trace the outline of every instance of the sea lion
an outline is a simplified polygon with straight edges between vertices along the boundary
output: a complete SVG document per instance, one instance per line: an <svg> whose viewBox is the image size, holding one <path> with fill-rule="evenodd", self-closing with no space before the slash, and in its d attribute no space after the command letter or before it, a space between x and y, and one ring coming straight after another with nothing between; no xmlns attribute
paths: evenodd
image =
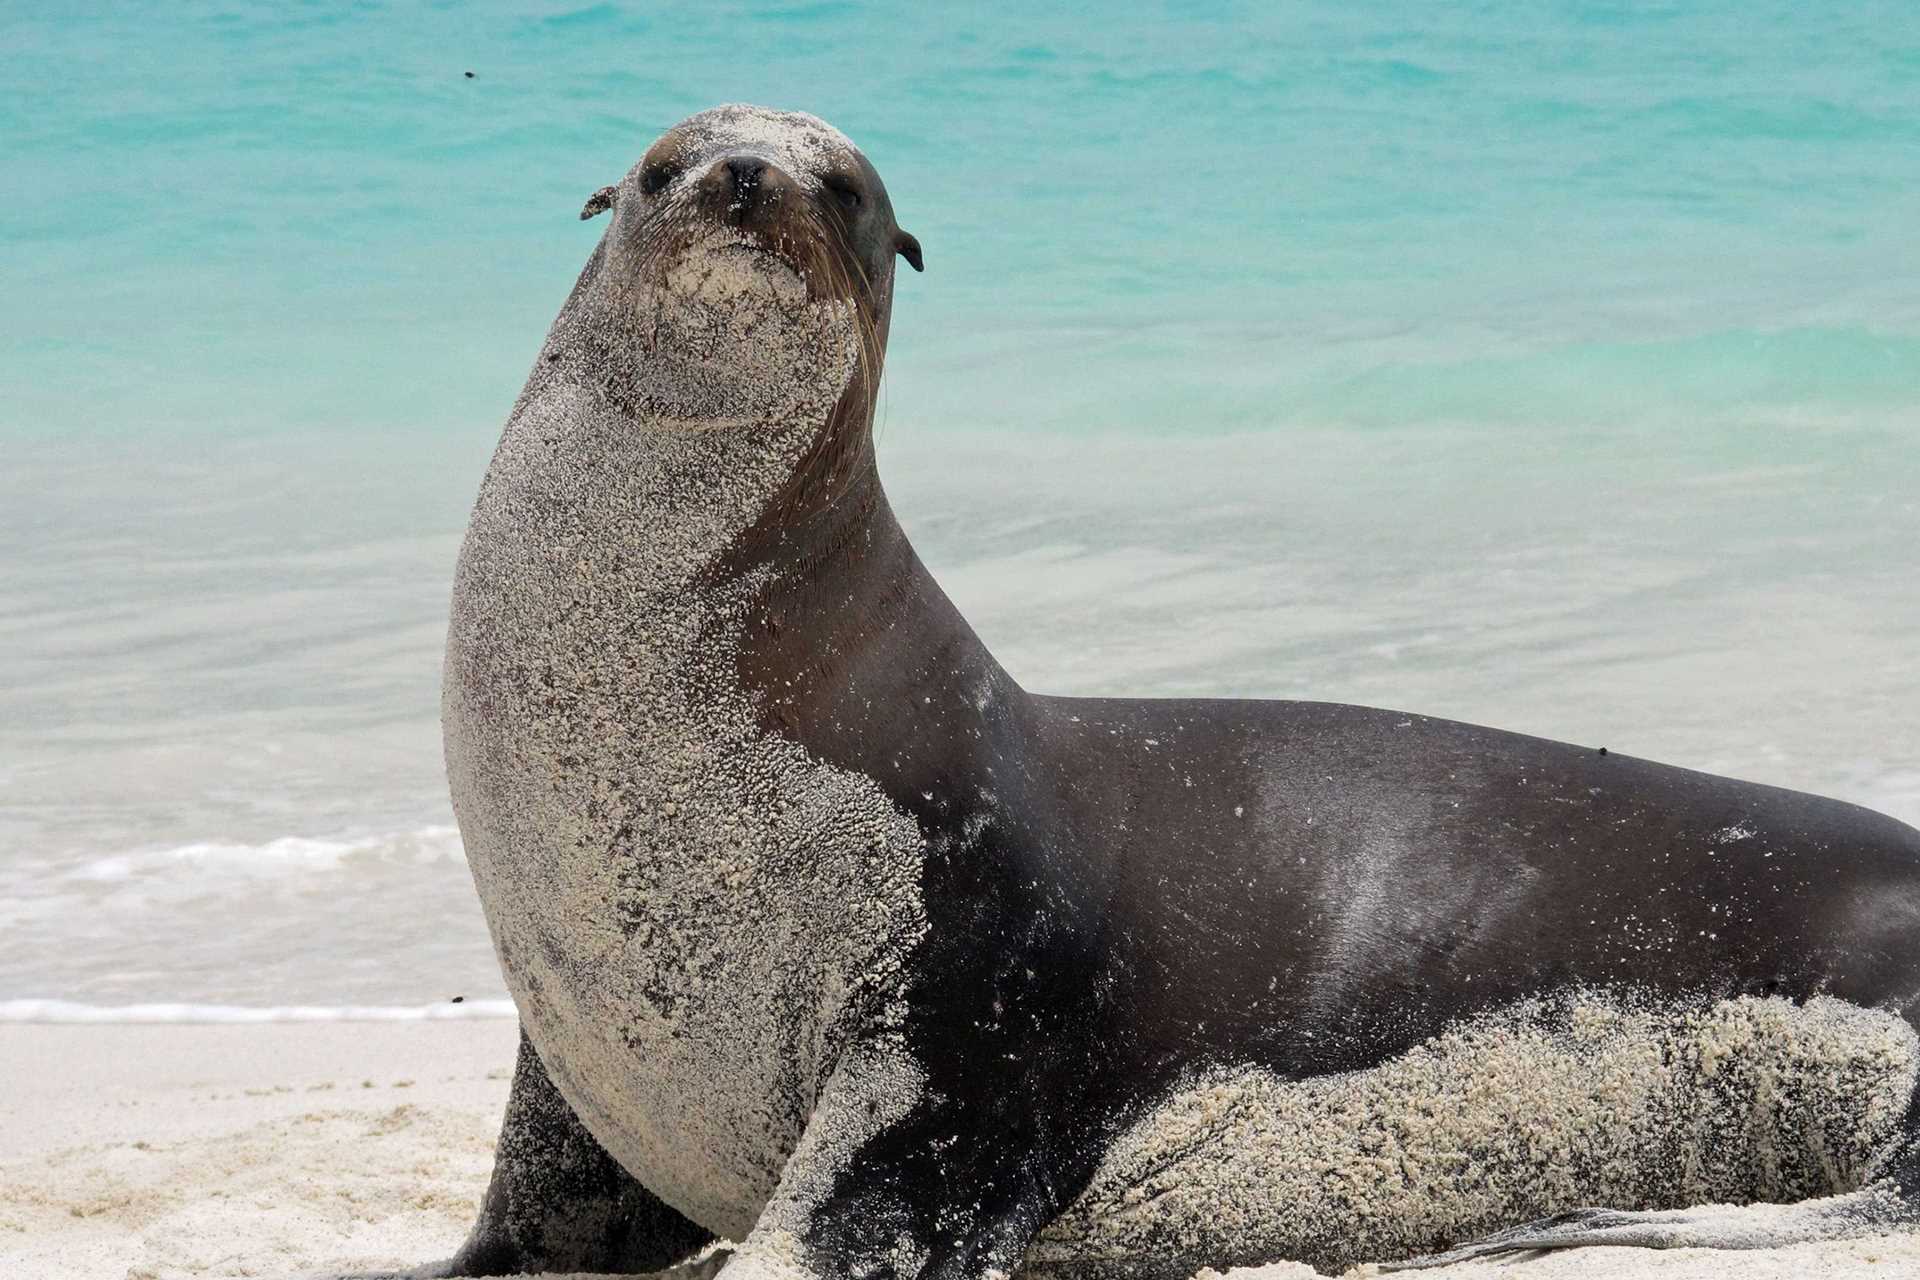
<svg viewBox="0 0 1920 1280"><path fill-rule="evenodd" d="M1411 714L1309 702L1058 698L1027 693L996 663L917 558L887 505L870 431L898 256L922 266L872 165L817 118L733 105L681 122L584 212L613 214L511 413L459 558L445 670L445 745L455 809L524 1037L493 1182L472 1237L455 1258L414 1275L650 1270L679 1262L716 1237L738 1241L723 1280L1029 1276L1182 1280L1203 1266L1406 1257L1505 1230L1464 1253L1590 1243L1739 1245L1855 1233L1913 1220L1919 1185L1920 832L1862 808L1589 749ZM1807 1204L1685 1212L1689 1203L1764 1199Z"/></svg>

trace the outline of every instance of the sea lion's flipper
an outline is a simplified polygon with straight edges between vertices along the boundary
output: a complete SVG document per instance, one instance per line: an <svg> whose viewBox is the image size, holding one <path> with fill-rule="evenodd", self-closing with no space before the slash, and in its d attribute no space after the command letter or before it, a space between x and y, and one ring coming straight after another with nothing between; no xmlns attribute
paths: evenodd
<svg viewBox="0 0 1920 1280"><path fill-rule="evenodd" d="M1383 1273L1430 1268L1471 1260L1566 1248L1603 1246L1670 1248L1760 1249L1813 1241L1854 1239L1910 1225L1916 1220L1912 1208L1890 1179L1851 1193L1785 1205L1710 1206L1694 1209L1663 1211L1622 1211L1592 1208L1575 1210L1503 1231L1477 1242L1444 1252L1379 1266Z"/></svg>
<svg viewBox="0 0 1920 1280"><path fill-rule="evenodd" d="M591 1136L559 1094L523 1032L492 1176L477 1222L465 1244L448 1260L393 1274L412 1280L551 1272L588 1272L632 1275L660 1271L688 1261L714 1238L658 1199L630 1175ZM688 1276L711 1274L713 1263L703 1258Z"/></svg>
<svg viewBox="0 0 1920 1280"><path fill-rule="evenodd" d="M1009 1115L985 1116L968 1099L937 1087L902 1050L855 1047L828 1082L765 1210L719 1280L841 1280L845 1276L912 1274L967 1280L1014 1273L1034 1236L1059 1211L1058 1191L1043 1143L1035 1141L1031 1123L993 1124ZM1024 1107L1016 1081L996 1094L1014 1112Z"/></svg>
<svg viewBox="0 0 1920 1280"><path fill-rule="evenodd" d="M1591 1208L1578 1209L1495 1233L1485 1239L1439 1253L1380 1265L1383 1272L1432 1268L1467 1260L1573 1247L1712 1248L1734 1250L1769 1248L1788 1244L1852 1239L1920 1225L1920 1090L1910 1095L1900 1136L1870 1181L1855 1191L1789 1204L1715 1205L1683 1210L1631 1211Z"/></svg>

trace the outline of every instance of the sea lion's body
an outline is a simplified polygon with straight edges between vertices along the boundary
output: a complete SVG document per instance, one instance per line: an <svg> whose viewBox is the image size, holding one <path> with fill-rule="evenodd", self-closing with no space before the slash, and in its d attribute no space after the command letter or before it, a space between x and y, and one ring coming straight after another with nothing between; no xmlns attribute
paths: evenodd
<svg viewBox="0 0 1920 1280"><path fill-rule="evenodd" d="M1874 1189L1815 1213L1801 1235L1900 1219L1909 1201L1920 967L1920 832L1849 805L1468 725L1331 704L1047 698L1026 693L996 664L914 555L881 492L867 433L897 232L869 167L867 203L839 229L865 290L847 310L808 273L756 287L761 258L710 238L659 251L638 196L738 175L740 154L810 177L858 152L814 120L735 110L681 125L681 172L655 184L644 164L611 196L617 217L550 336L482 489L457 576L445 691L449 771L468 853L527 1039L489 1207L466 1251L437 1273L662 1267L711 1235L745 1241L726 1277L1038 1274L1159 1277L1292 1255L1328 1264L1426 1249L1605 1196L1637 1209Z"/></svg>

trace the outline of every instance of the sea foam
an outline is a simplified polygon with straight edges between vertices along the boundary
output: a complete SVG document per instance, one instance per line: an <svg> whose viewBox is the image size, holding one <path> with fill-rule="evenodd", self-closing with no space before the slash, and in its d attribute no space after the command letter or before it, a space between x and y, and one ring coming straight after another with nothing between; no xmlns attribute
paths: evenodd
<svg viewBox="0 0 1920 1280"><path fill-rule="evenodd" d="M251 878L336 872L357 858L410 863L465 862L457 826L438 824L356 837L325 838L286 836L258 843L207 841L107 855L83 862L66 873L68 879L102 882L128 881L144 875L178 872L233 875Z"/></svg>

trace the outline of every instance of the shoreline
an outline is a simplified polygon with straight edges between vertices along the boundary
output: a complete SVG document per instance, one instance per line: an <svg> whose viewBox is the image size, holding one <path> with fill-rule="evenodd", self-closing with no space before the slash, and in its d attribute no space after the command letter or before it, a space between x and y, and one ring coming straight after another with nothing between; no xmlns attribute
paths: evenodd
<svg viewBox="0 0 1920 1280"><path fill-rule="evenodd" d="M291 1277L326 1269L411 1265L447 1256L464 1238L485 1185L514 1056L518 1025L508 1018L469 1016L413 1020L246 1023L12 1023L0 1028L0 1087L10 1106L0 1137L0 1272L59 1280L197 1280L204 1277ZM1507 1277L1511 1280L1832 1280L1920 1275L1920 1233L1734 1253L1695 1250L1587 1249L1417 1273L1437 1277ZM1315 1273L1295 1263L1229 1272L1234 1280L1306 1280Z"/></svg>

